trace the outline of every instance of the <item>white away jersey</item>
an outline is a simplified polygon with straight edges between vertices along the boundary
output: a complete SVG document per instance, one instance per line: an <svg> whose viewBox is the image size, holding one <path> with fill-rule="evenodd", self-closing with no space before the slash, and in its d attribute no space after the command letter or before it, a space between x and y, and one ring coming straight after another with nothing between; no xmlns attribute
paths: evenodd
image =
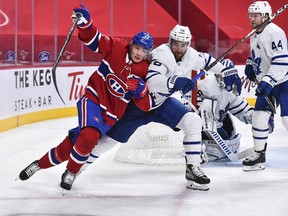
<svg viewBox="0 0 288 216"><path fill-rule="evenodd" d="M151 63L149 67L147 76L146 78L149 92L153 94L154 102L154 107L157 107L165 101L165 99L171 95L168 88L167 82L168 78L174 75L189 77L191 77L191 71L193 70L198 71L205 68L215 60L210 54L198 52L194 49L192 47L188 47L186 52L181 61L176 62L175 58L168 44L163 44L153 50ZM217 63L211 70L215 73L220 73L225 68L221 63Z"/></svg>
<svg viewBox="0 0 288 216"><path fill-rule="evenodd" d="M253 67L258 81L261 81L261 79L264 75L268 75L277 81L276 85L288 80L288 62L287 39L285 33L282 29L273 23L269 23L264 29L261 33L251 36L250 41L251 51L251 55L253 62Z"/></svg>
<svg viewBox="0 0 288 216"><path fill-rule="evenodd" d="M201 106L203 99L207 99L217 101L215 108L214 119L218 128L223 126L223 120L227 114L229 112L235 116L240 120L243 121L242 117L249 111L250 107L247 102L242 96L234 95L232 91L228 92L224 87L223 83L219 83L216 78L214 74L208 71L204 79L198 81L197 85L198 85L198 97L197 99L198 105L201 109ZM212 110L207 110L210 111Z"/></svg>

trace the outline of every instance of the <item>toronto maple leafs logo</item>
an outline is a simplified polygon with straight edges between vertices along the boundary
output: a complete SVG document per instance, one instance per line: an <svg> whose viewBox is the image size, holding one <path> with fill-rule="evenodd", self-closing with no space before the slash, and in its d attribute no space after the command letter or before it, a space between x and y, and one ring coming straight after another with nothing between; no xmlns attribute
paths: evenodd
<svg viewBox="0 0 288 216"><path fill-rule="evenodd" d="M253 49L252 51L252 55L253 65L253 69L256 75L256 76L262 73L261 69L260 68L261 62L262 64L262 59L260 57L256 57L255 55L255 51Z"/></svg>
<svg viewBox="0 0 288 216"><path fill-rule="evenodd" d="M221 122L223 121L225 117L227 112L228 112L230 105L230 101L225 107L224 109L220 109L219 112L219 117L218 121Z"/></svg>

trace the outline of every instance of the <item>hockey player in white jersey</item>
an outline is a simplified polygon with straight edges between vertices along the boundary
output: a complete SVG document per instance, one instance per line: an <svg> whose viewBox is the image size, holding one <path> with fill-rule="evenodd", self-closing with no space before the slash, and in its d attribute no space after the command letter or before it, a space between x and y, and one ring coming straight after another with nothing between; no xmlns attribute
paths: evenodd
<svg viewBox="0 0 288 216"><path fill-rule="evenodd" d="M217 132L231 150L235 153L237 152L239 148L241 135L236 132L236 128L233 122L232 116L236 117L245 124L251 124L253 109L241 95L235 95L233 92L225 91L223 83L219 77L213 73L208 72L204 79L198 81L197 85L198 87L198 93L197 104L199 107L199 113L205 113L205 115L201 115L203 121L202 144L208 157L208 162L228 158L224 152L219 146L216 141L204 132L208 130ZM221 62L228 67L236 69L233 62L228 59L226 59ZM206 157L203 157L203 162L205 162Z"/></svg>
<svg viewBox="0 0 288 216"><path fill-rule="evenodd" d="M207 154L209 162L219 160L226 159L227 157L224 151L218 146L217 140L211 139L205 132L205 128L217 132L227 145L234 153L238 152L240 143L241 134L237 133L233 120L233 116L237 118L245 124L252 124L252 116L254 108L250 106L244 98L240 95L236 95L232 92L225 91L223 82L219 76L214 74L215 73L208 72L204 79L197 81L198 93L197 104L199 107L200 113L206 113L202 116L203 124L202 143L205 147L205 153ZM237 71L233 62L229 59L225 59L220 62L226 67L233 68ZM272 117L269 122L269 129L272 133L274 126L274 122ZM206 162L205 157L203 157L203 162Z"/></svg>
<svg viewBox="0 0 288 216"><path fill-rule="evenodd" d="M278 26L271 22L269 22L258 30L250 39L251 56L247 60L245 72L249 80L259 83L255 93L257 97L253 115L252 118L252 130L254 145L254 153L243 161L243 171L260 170L265 169L265 161L266 163L265 153L267 145L268 133L268 121L272 112L271 108L267 102L267 98L271 101L275 101L277 106L280 105L280 113L282 122L287 131L288 129L288 62L287 39L284 31ZM270 5L267 1L256 1L249 6L248 11L251 28L255 29L259 26L266 20L270 18L272 14L272 9Z"/></svg>
<svg viewBox="0 0 288 216"><path fill-rule="evenodd" d="M188 76L192 70L197 70L204 69L215 60L208 54L198 52L191 47L190 48L191 36L189 28L184 26L176 25L170 33L169 43L161 45L152 52L152 58L146 79L149 91L153 99L153 108L150 112L146 113L138 109L133 102L130 104L123 118L116 123L107 134L110 137L119 142L123 143L127 142L136 129L153 121L166 125L175 130L182 130L184 134L183 144L186 162L186 170L187 188L199 190L209 190L208 185L211 181L204 173L200 167L201 138L202 124L201 118L195 113L194 113L174 97L170 97L175 91L180 91L184 94L188 93L194 88L194 84ZM241 81L236 72L224 67L220 62L212 69L221 76L224 76L225 87L231 91L234 84L239 92L241 91ZM91 155L87 162L90 163L102 152L97 145ZM105 147L101 150L108 150Z"/></svg>
<svg viewBox="0 0 288 216"><path fill-rule="evenodd" d="M177 84L181 82L184 78L182 77L189 77L192 70L196 70L196 71L205 69L209 64L215 61L215 60L210 54L198 52L190 46L191 37L189 28L185 26L176 25L170 33L170 40L168 44L163 44L152 51L153 55L153 59L149 67L147 78L147 83L150 92L153 92L156 99L156 107L163 102L167 96L173 93L173 87L177 89ZM238 75L238 72L230 68L224 66L219 62L210 70L214 73L218 74L222 76L227 92L236 89L238 95L241 93L241 80Z"/></svg>

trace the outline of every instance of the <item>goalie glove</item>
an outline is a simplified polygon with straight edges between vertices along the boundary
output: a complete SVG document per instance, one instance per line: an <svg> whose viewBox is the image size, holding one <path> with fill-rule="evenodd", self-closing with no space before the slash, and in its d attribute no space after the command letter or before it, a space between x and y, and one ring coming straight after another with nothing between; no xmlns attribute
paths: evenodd
<svg viewBox="0 0 288 216"><path fill-rule="evenodd" d="M241 93L241 88L242 86L240 77L238 75L238 70L234 67L226 67L228 68L224 68L221 72L223 77L224 84L225 82L225 87L227 91L232 91L234 87L235 86L236 86L237 94L240 95Z"/></svg>
<svg viewBox="0 0 288 216"><path fill-rule="evenodd" d="M186 94L195 88L195 86L194 82L190 79L186 77L182 77L175 75L170 77L169 77L167 81L167 85L170 92L171 93L172 93L176 91L183 91L181 92L185 95Z"/></svg>
<svg viewBox="0 0 288 216"><path fill-rule="evenodd" d="M134 75L129 75L127 78L126 84L127 86L127 90L131 92L133 96L137 99L141 99L142 98L147 94L148 90L147 84L138 76Z"/></svg>
<svg viewBox="0 0 288 216"><path fill-rule="evenodd" d="M73 21L77 16L79 19L77 23L77 26L80 28L84 29L89 28L92 24L92 19L90 18L90 14L87 8L82 4L79 4L81 5L73 9L73 13L71 17Z"/></svg>
<svg viewBox="0 0 288 216"><path fill-rule="evenodd" d="M255 95L258 96L262 95L265 96L269 96L274 86L276 85L277 81L270 76L268 75L266 75L262 77L262 79L257 88L256 91Z"/></svg>

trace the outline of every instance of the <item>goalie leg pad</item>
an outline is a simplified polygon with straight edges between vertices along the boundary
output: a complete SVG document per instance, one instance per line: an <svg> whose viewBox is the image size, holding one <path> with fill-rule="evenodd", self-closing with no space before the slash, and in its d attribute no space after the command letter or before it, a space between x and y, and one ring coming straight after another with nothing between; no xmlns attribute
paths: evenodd
<svg viewBox="0 0 288 216"><path fill-rule="evenodd" d="M206 153L208 157L208 161L214 161L223 159L227 158L226 154L223 151L219 146L214 140L202 140L202 142L206 147ZM241 136L239 133L231 140L225 140L225 143L230 147L231 151L235 153L238 152L240 144L240 140Z"/></svg>

